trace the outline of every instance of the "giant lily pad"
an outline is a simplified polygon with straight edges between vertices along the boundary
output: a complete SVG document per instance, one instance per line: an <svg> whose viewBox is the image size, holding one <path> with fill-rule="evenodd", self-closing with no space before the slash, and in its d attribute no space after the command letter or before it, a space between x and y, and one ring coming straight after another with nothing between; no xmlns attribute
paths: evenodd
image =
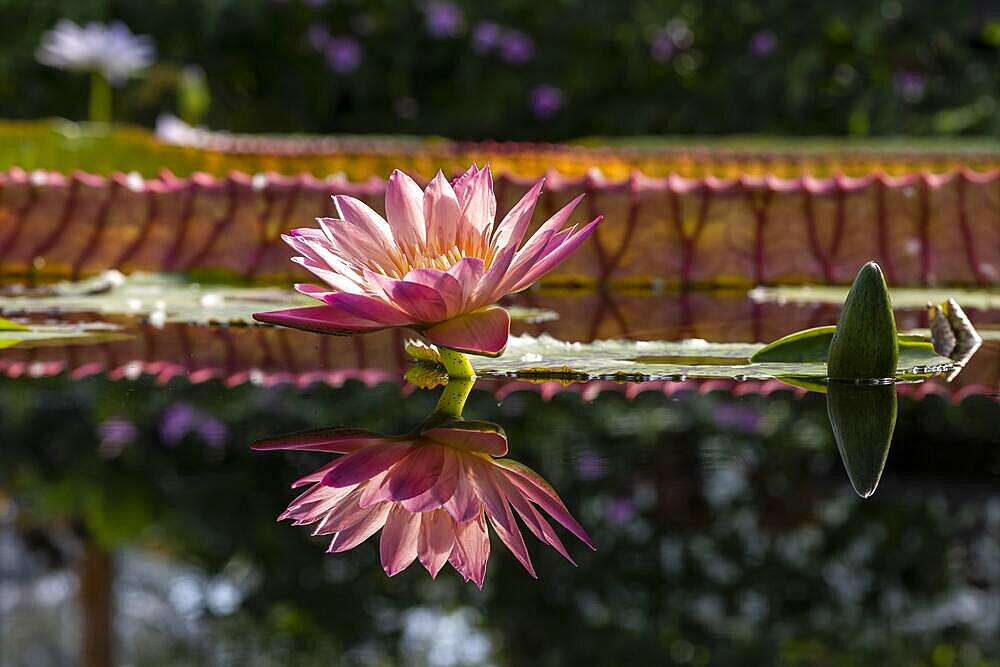
<svg viewBox="0 0 1000 667"><path fill-rule="evenodd" d="M485 377L515 377L539 381L550 380L582 381L600 379L627 381L663 380L685 378L755 379L761 380L791 376L802 378L824 379L828 372L823 359L808 361L752 362L751 357L765 346L758 344L728 343L711 343L701 340L689 340L680 342L607 340L585 344L560 341L546 334L538 337L523 335L511 337L504 355L493 359L472 356L471 361L478 375ZM907 378L951 370L953 362L935 354L931 344L913 341L906 354L901 356L896 375ZM423 352L420 356L420 381L426 386L431 375L428 354Z"/></svg>
<svg viewBox="0 0 1000 667"><path fill-rule="evenodd" d="M893 306L898 309L924 309L927 303L941 303L951 297L966 308L981 310L993 310L1000 309L1000 293L994 290L981 290L942 288L937 289L921 288L893 287L891 293ZM756 302L809 304L818 303L842 305L849 291L849 286L806 286L797 286L756 287L749 292L750 298Z"/></svg>
<svg viewBox="0 0 1000 667"><path fill-rule="evenodd" d="M134 273L127 276L114 270L77 282L66 281L33 288L9 287L0 292L0 313L92 313L108 316L132 316L150 320L154 323L235 324L256 324L250 315L255 312L279 308L316 305L316 301L289 290L269 287L241 287L191 282L184 275L171 274ZM513 307L507 309L512 319L531 323L547 321L558 317L551 311L533 308Z"/></svg>

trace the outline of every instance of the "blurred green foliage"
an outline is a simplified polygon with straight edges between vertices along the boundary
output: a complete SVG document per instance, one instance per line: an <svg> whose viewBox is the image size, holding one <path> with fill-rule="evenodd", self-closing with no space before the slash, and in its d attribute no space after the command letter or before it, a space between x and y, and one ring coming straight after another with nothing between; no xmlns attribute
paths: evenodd
<svg viewBox="0 0 1000 667"><path fill-rule="evenodd" d="M850 0L834 3L804 3L793 0L694 2L687 0L629 0L621 2L506 0L494 3L399 0L207 0L197 3L166 0L0 0L0 107L4 116L21 118L57 115L79 120L86 115L87 79L44 67L32 58L41 34L60 18L125 22L135 32L154 36L160 63L116 97L117 117L149 125L160 111L178 109L177 80L186 65L201 65L206 73L213 105L204 120L212 127L244 131L438 134L463 139L563 139L590 135L746 133L888 135L971 134L1000 136L1000 17L991 3L968 0L929 2ZM504 48L511 41L521 40L520 54L505 55Z"/></svg>

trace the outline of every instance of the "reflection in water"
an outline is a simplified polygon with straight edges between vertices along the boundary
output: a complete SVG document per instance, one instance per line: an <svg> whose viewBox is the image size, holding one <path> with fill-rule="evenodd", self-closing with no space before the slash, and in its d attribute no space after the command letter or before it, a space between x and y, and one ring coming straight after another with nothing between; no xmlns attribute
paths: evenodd
<svg viewBox="0 0 1000 667"><path fill-rule="evenodd" d="M291 519L295 525L315 525L313 535L333 535L327 552L338 553L354 548L382 529L379 552L385 573L393 577L417 559L434 578L447 561L466 579L482 589L490 550L487 522L530 574L537 577L522 535L514 517L515 512L536 538L551 546L569 561L574 562L550 523L546 520L539 508L593 549L594 544L548 483L527 466L504 457L509 449L503 428L490 422L464 420L460 414L474 382L451 379L434 412L415 433L397 436L384 436L357 429L321 429L282 436L257 443L254 448L306 450L343 454L293 484L293 488L309 485L308 489L291 503L280 519Z"/></svg>
<svg viewBox="0 0 1000 667"><path fill-rule="evenodd" d="M897 411L897 396L895 383L884 385L860 384L831 381L827 387L827 409L837 446L851 482L856 492L863 497L869 497L875 490L884 468L895 427Z"/></svg>

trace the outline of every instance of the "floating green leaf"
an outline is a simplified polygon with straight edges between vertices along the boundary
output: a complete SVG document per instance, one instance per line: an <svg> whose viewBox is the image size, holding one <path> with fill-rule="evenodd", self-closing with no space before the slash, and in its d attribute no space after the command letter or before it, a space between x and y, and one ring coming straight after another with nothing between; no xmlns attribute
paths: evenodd
<svg viewBox="0 0 1000 667"><path fill-rule="evenodd" d="M102 343L126 339L129 335L121 331L119 327L103 323L74 324L51 324L39 325L13 330L3 330L0 334L0 349L15 347L20 349Z"/></svg>
<svg viewBox="0 0 1000 667"><path fill-rule="evenodd" d="M827 363L830 345L836 328L833 324L799 331L781 338L765 346L752 355L749 361L764 363L770 362L779 363L814 362ZM932 344L919 334L905 333L897 336L900 351L899 368L905 369L917 366L940 364L944 358L935 352Z"/></svg>

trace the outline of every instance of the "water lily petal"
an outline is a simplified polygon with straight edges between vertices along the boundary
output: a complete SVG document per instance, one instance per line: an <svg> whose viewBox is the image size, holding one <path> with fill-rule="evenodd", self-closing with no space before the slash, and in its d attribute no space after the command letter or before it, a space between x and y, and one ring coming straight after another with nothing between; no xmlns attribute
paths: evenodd
<svg viewBox="0 0 1000 667"><path fill-rule="evenodd" d="M323 301L326 296L333 293L330 289L310 283L297 283L292 286L296 292Z"/></svg>
<svg viewBox="0 0 1000 667"><path fill-rule="evenodd" d="M494 307L483 310L475 311L458 316L422 331L423 335L432 343L462 352L494 357L502 354L506 346L510 329L510 317L506 310L500 307Z"/></svg>
<svg viewBox="0 0 1000 667"><path fill-rule="evenodd" d="M394 504L391 509L382 532L380 544L380 555L383 568L388 576L393 576L407 567L417 558L417 547L420 524L420 515L411 513L398 504Z"/></svg>
<svg viewBox="0 0 1000 667"><path fill-rule="evenodd" d="M476 164L472 164L463 174L452 181L452 186L460 205L460 209L464 210L470 198L472 191L472 184L473 180L480 171Z"/></svg>
<svg viewBox="0 0 1000 667"><path fill-rule="evenodd" d="M546 256L539 261L511 288L511 292L517 292L528 287L563 261L587 239L599 223L604 219L600 216L578 231L556 248L548 252Z"/></svg>
<svg viewBox="0 0 1000 667"><path fill-rule="evenodd" d="M419 559L434 579L447 561L452 551L455 541L453 521L444 510L440 509L420 514L420 530L418 538L417 550Z"/></svg>
<svg viewBox="0 0 1000 667"><path fill-rule="evenodd" d="M531 220L544 183L544 178L538 181L510 210L497 226L493 234L492 243L495 252L501 252L509 247L517 247L522 240Z"/></svg>
<svg viewBox="0 0 1000 667"><path fill-rule="evenodd" d="M505 520L501 521L499 515L487 512L490 523L502 541L533 578L537 577L521 532L514 519L509 505L504 502ZM505 523L509 525L510 529L506 528Z"/></svg>
<svg viewBox="0 0 1000 667"><path fill-rule="evenodd" d="M455 489L450 499L445 502L444 509L457 521L461 523L469 521L482 511L482 504L476 495L470 478L460 457L456 457L459 467Z"/></svg>
<svg viewBox="0 0 1000 667"><path fill-rule="evenodd" d="M325 476L325 474L339 462L339 457L338 459L334 459L325 464L320 468L296 480L291 486L292 489L299 488L308 484L319 484Z"/></svg>
<svg viewBox="0 0 1000 667"><path fill-rule="evenodd" d="M541 541L548 544L570 562L577 565L566 549L564 545L552 527L538 511L520 492L509 480L499 478L498 483L512 506L532 533Z"/></svg>
<svg viewBox="0 0 1000 667"><path fill-rule="evenodd" d="M329 505L321 523L317 527L312 535L324 535L346 529L356 524L368 516L372 508L359 506L357 501L363 491L363 487L355 487L351 493Z"/></svg>
<svg viewBox="0 0 1000 667"><path fill-rule="evenodd" d="M498 466L508 471L507 479L513 484L530 500L536 504L563 526L592 549L597 549L594 544L583 528L570 513L552 487L537 473L523 464L509 459L498 459L493 462Z"/></svg>
<svg viewBox="0 0 1000 667"><path fill-rule="evenodd" d="M442 172L438 171L437 176L433 179L424 192L423 199L423 207L424 217L427 228L427 239L429 244L436 244L441 251L447 251L456 243L461 209L456 195L451 185Z"/></svg>
<svg viewBox="0 0 1000 667"><path fill-rule="evenodd" d="M414 322L412 317L398 308L378 298L371 296L346 293L336 293L327 297L325 301L330 308L378 323L384 327L405 326Z"/></svg>
<svg viewBox="0 0 1000 667"><path fill-rule="evenodd" d="M469 179L467 199L462 210L459 234L468 234L462 239L465 248L472 247L474 243L480 245L487 239L492 232L497 206L493 188L493 183L489 164Z"/></svg>
<svg viewBox="0 0 1000 667"><path fill-rule="evenodd" d="M354 197L343 195L336 195L332 197L336 209L340 218L368 231L370 238L383 241L388 244L392 244L392 231L388 222L378 213L364 202Z"/></svg>
<svg viewBox="0 0 1000 667"><path fill-rule="evenodd" d="M462 308L467 309L479 307L472 305L475 291L483 277L485 272L485 262L479 257L464 257L448 269L448 273L458 282L462 289Z"/></svg>
<svg viewBox="0 0 1000 667"><path fill-rule="evenodd" d="M455 524L455 544L449 560L466 581L474 581L480 590L483 585L490 552L490 544L485 517L481 514L474 519L463 523Z"/></svg>
<svg viewBox="0 0 1000 667"><path fill-rule="evenodd" d="M445 450L441 472L432 486L424 492L411 498L402 501L402 505L411 512L425 512L433 509L442 508L455 494L462 469L458 454Z"/></svg>
<svg viewBox="0 0 1000 667"><path fill-rule="evenodd" d="M511 246L496 257L474 290L468 308L478 308L494 304L505 294L500 292L500 287L507 277L509 271L517 252L516 248Z"/></svg>
<svg viewBox="0 0 1000 667"><path fill-rule="evenodd" d="M446 319L448 308L443 297L434 289L422 284L382 277L379 282L388 299L413 322L426 323L433 323L442 321Z"/></svg>
<svg viewBox="0 0 1000 667"><path fill-rule="evenodd" d="M465 302L463 286L449 273L438 269L422 268L412 270L406 274L403 280L407 283L415 283L433 289L441 298L445 306L444 315L441 319L446 319L461 313Z"/></svg>
<svg viewBox="0 0 1000 667"><path fill-rule="evenodd" d="M504 430L498 425L491 422L467 420L458 420L421 432L422 436L456 449L468 451L485 453L495 457L500 457L506 455L508 448L508 442Z"/></svg>
<svg viewBox="0 0 1000 667"><path fill-rule="evenodd" d="M423 191L409 176L398 170L394 170L390 176L386 186L385 205L388 222L393 238L402 241L396 245L402 247L407 245L416 246L424 243L426 239L426 229L423 210Z"/></svg>
<svg viewBox="0 0 1000 667"><path fill-rule="evenodd" d="M435 444L419 444L412 447L405 458L401 459L398 464L392 467L384 484L389 493L389 500L400 501L415 497L429 490L434 484L442 472L444 461L444 448Z"/></svg>
<svg viewBox="0 0 1000 667"><path fill-rule="evenodd" d="M382 443L392 439L363 429L343 428L321 428L307 430L260 440L253 443L252 449L260 451L279 450L301 450L343 453L349 453L365 447Z"/></svg>
<svg viewBox="0 0 1000 667"><path fill-rule="evenodd" d="M376 475L393 466L409 453L413 443L409 441L399 441L386 443L364 448L344 456L338 460L336 465L331 468L323 478L322 483L327 486L338 487L369 480Z"/></svg>
<svg viewBox="0 0 1000 667"><path fill-rule="evenodd" d="M253 318L259 322L283 326L317 333L339 335L364 333L386 328L387 325L327 306L310 306L283 310L254 313Z"/></svg>
<svg viewBox="0 0 1000 667"><path fill-rule="evenodd" d="M328 553L337 553L349 550L359 545L373 535L385 525L387 518L392 507L391 503L382 503L371 508L369 514L361 521L347 529L336 534L328 548Z"/></svg>

